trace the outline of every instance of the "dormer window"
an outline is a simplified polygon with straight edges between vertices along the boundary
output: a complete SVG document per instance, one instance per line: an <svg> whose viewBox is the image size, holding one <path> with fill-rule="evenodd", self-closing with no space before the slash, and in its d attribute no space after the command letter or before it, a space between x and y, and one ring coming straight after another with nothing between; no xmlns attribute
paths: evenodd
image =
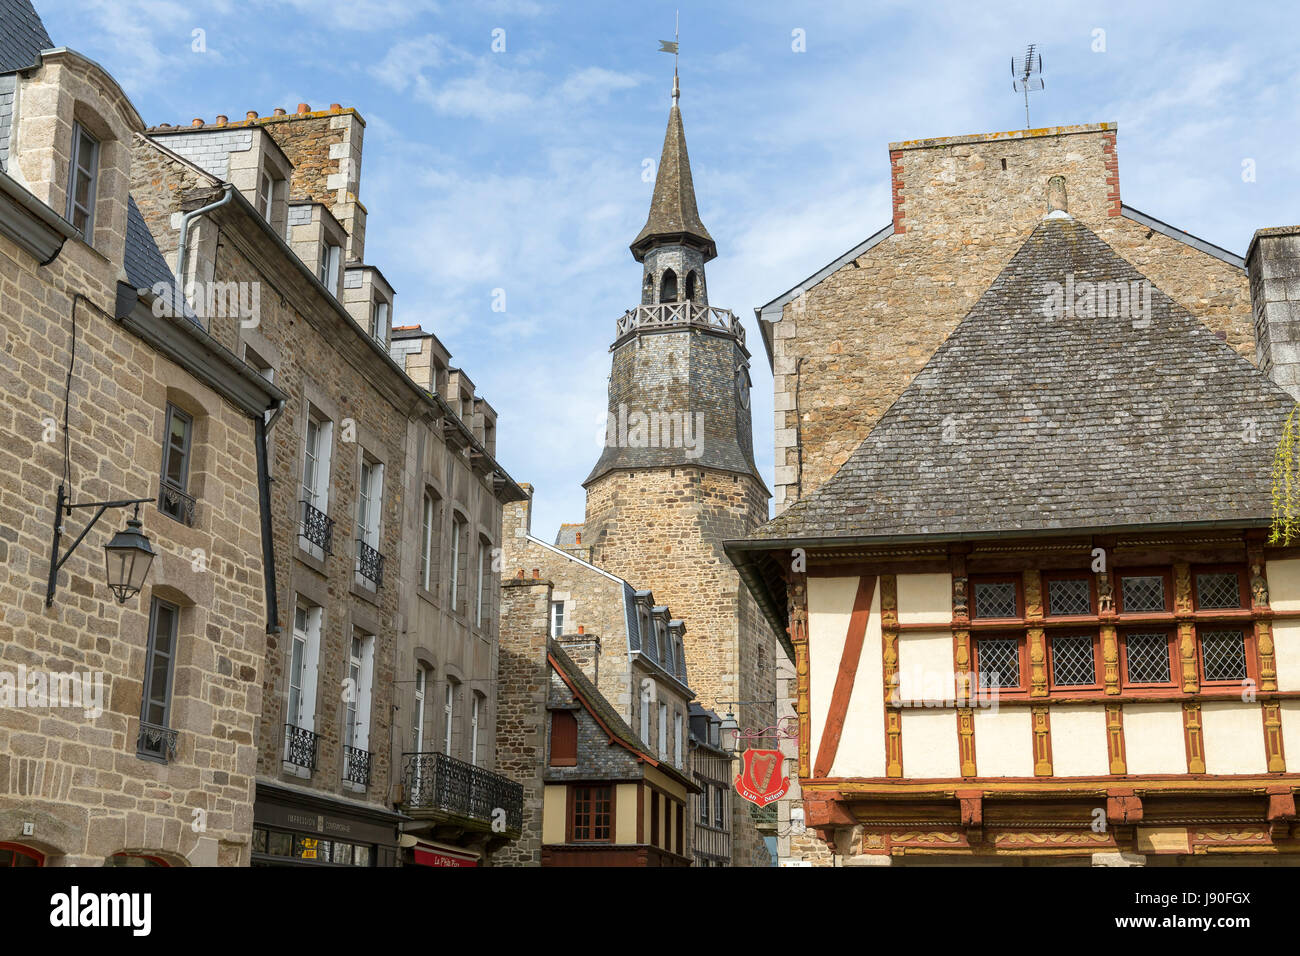
<svg viewBox="0 0 1300 956"><path fill-rule="evenodd" d="M386 342L387 338L389 321L389 306L387 302L379 300L373 302L372 313L372 334L375 339L382 344Z"/></svg>
<svg viewBox="0 0 1300 956"><path fill-rule="evenodd" d="M263 169L261 173L258 186L256 207L259 214L263 216L268 223L273 222L274 204L277 184L281 181L272 175L271 170Z"/></svg>
<svg viewBox="0 0 1300 956"><path fill-rule="evenodd" d="M91 241L94 225L94 207L100 143L79 124L74 124L66 218L78 231L87 242Z"/></svg>
<svg viewBox="0 0 1300 956"><path fill-rule="evenodd" d="M333 293L338 287L339 270L341 259L341 246L326 243L323 250L319 267L318 276L323 284Z"/></svg>

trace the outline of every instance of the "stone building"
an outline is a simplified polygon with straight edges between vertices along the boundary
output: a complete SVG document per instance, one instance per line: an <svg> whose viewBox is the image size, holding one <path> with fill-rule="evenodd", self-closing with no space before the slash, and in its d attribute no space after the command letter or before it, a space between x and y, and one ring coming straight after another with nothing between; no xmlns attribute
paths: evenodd
<svg viewBox="0 0 1300 956"><path fill-rule="evenodd" d="M716 244L699 218L676 87L648 218L630 249L644 270L639 304L617 321L612 353L606 446L584 484L587 494L584 524L565 529L581 539L592 563L624 578L653 582L660 597L689 627L688 680L704 707L736 713L742 726L761 728L775 724L776 641L751 596L741 585L721 546L724 540L744 537L767 518L768 492L753 463L747 350L743 325L730 311L709 305L705 264L716 256ZM732 808L733 858L738 865L770 865L770 856L747 803L735 801Z"/></svg>
<svg viewBox="0 0 1300 956"><path fill-rule="evenodd" d="M294 115L278 109L271 116L152 128L136 147L135 179L143 213L214 337L289 395L268 443L278 624L268 640L260 726L254 859L257 863L475 865L518 828L518 788L494 772L496 618L495 550L500 540L500 505L522 493L492 456L491 409L460 383L429 381L401 347L390 354L394 292L378 268L364 260L365 210L357 198L364 122L351 108L314 111L302 103ZM255 317L212 308L213 291L245 286L260 290Z"/></svg>
<svg viewBox="0 0 1300 956"><path fill-rule="evenodd" d="M690 691L656 665L661 681L639 699L642 732L635 731L596 685L611 670L625 679L635 660L649 655L611 650L602 664L599 636L576 633L557 639L550 636L554 585L537 571L531 577L522 570L502 585L502 627L499 681L500 718L498 728L501 771L524 783L522 835L495 855L497 865L675 867L690 866L688 807L691 795L700 792L687 771L685 729L682 721ZM634 626L607 642L615 647L639 630L637 609L629 605L626 618ZM655 740L646 737L644 713L659 713ZM660 627L644 635L648 647L657 642L668 649Z"/></svg>
<svg viewBox="0 0 1300 956"><path fill-rule="evenodd" d="M171 320L159 307L172 278L133 197L133 144L145 125L120 87L98 64L53 43L27 0L2 0L0 10L0 349L0 775L0 866L247 865L250 861L254 781L268 620L275 598L262 573L267 476L259 447L266 423L288 396L245 365L226 344L185 315ZM154 554L139 592L109 593L103 549L134 515ZM134 510L87 504L143 500Z"/></svg>
<svg viewBox="0 0 1300 956"><path fill-rule="evenodd" d="M799 736L795 762L809 833L783 846L783 856L825 863L812 841L819 837L847 864L971 862L1181 865L1279 860L1298 850L1294 797L1300 766L1286 754L1285 737L1300 736L1300 645L1294 633L1297 549L1269 544L1272 456L1295 400L1243 357L1254 352L1277 381L1291 385L1289 276L1295 275L1295 229L1261 231L1246 261L1123 205L1112 124L894 144L895 222L759 312L777 380L778 518L728 550L774 625L788 628Z"/></svg>
<svg viewBox="0 0 1300 956"><path fill-rule="evenodd" d="M611 765L599 755L610 746L609 738L579 733L573 765L555 763L553 732L555 720L567 727L570 715L586 721L575 709L578 699L618 740L635 743L635 751L671 780L687 777L687 793L699 788L690 783L690 703L695 694L687 684L686 626L648 590L637 590L631 583L577 556L576 532L569 551L531 535L531 485L524 484L528 499L505 506L502 532L504 568L516 570L511 587L546 581L550 592L544 620L537 620L530 604L506 604L502 626L511 648L524 659L500 671L500 694L520 701L537 692L537 672L550 666L556 683L547 711L527 709L499 728L500 746L533 760L503 761L500 769L525 785L525 830L547 830L542 844L528 852L522 839L514 861L552 863L581 854L587 843L611 844L637 852L608 854L608 847L597 847L604 865L687 865L691 858L691 828L683 829L680 842L674 842L678 801L685 814L685 796L674 784L643 808L652 821L658 813L672 813L664 826L641 827L633 834L607 831L575 837L570 827L560 840L558 830L546 828L546 807L573 786L574 774L596 780L624 780L632 766L623 752ZM575 667L587 686L565 697L560 685L570 681Z"/></svg>
<svg viewBox="0 0 1300 956"><path fill-rule="evenodd" d="M692 799L693 806L691 814L692 837L690 845L694 865L701 867L731 866L732 851L730 831L732 801L736 800L732 755L724 749L722 721L717 714L693 702L690 706L690 749L691 775L701 790Z"/></svg>

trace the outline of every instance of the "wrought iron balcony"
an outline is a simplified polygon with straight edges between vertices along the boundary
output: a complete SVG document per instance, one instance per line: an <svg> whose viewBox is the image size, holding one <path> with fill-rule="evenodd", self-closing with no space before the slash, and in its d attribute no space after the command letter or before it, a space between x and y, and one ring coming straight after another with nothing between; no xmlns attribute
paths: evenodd
<svg viewBox="0 0 1300 956"><path fill-rule="evenodd" d="M141 721L137 739L137 749L138 753L161 757L163 759L174 758L176 754L177 731L164 726Z"/></svg>
<svg viewBox="0 0 1300 956"><path fill-rule="evenodd" d="M492 831L494 820L500 819L503 811L506 834L518 834L522 828L522 785L503 776L440 753L405 753L403 808L407 811L428 811L445 814L484 831Z"/></svg>
<svg viewBox="0 0 1300 956"><path fill-rule="evenodd" d="M185 493L182 488L163 474L160 478L160 488L158 500L158 507L161 512L187 525L193 527L195 520L196 499Z"/></svg>
<svg viewBox="0 0 1300 956"><path fill-rule="evenodd" d="M326 554L332 553L332 537L334 522L329 516L315 507L309 501L303 500L300 502L302 509L301 527L300 534Z"/></svg>
<svg viewBox="0 0 1300 956"><path fill-rule="evenodd" d="M696 328L708 331L728 334L734 337L741 346L745 346L745 331L742 323L730 310L708 306L703 306L687 301L638 306L628 311L617 321L615 341L610 350L621 344L627 336L644 331L658 331L677 328Z"/></svg>
<svg viewBox="0 0 1300 956"><path fill-rule="evenodd" d="M371 752L348 746L344 746L344 768L343 777L345 781L353 783L362 787L367 787L369 782L372 756Z"/></svg>
<svg viewBox="0 0 1300 956"><path fill-rule="evenodd" d="M285 749L284 760L289 763L309 770L314 771L316 767L318 744L318 735L312 731L289 724L285 724Z"/></svg>
<svg viewBox="0 0 1300 956"><path fill-rule="evenodd" d="M357 564L356 571L373 583L377 590L382 584L384 561L384 556L361 539L357 539Z"/></svg>

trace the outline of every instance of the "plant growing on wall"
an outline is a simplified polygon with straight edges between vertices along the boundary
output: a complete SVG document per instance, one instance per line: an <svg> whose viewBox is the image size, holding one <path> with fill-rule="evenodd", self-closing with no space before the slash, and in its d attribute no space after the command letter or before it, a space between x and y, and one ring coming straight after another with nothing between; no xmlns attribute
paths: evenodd
<svg viewBox="0 0 1300 956"><path fill-rule="evenodd" d="M1296 405L1288 417L1274 455L1272 473L1272 521L1269 543L1287 545L1300 535L1300 518L1297 514L1297 497L1300 493L1300 478L1297 474L1296 420L1300 405Z"/></svg>

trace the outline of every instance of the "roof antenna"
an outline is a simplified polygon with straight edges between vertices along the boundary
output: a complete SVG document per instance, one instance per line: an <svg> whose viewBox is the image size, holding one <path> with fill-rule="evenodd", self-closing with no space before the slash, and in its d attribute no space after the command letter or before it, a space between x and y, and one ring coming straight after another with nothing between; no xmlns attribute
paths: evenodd
<svg viewBox="0 0 1300 956"><path fill-rule="evenodd" d="M679 90L678 71L677 67L679 47L679 10L675 18L675 26L674 41L658 41L662 44L659 52L666 52L674 54L674 79L672 95L672 107L677 107L680 94Z"/></svg>
<svg viewBox="0 0 1300 956"><path fill-rule="evenodd" d="M1013 77L1013 90L1024 93L1026 118L1026 128L1030 129L1029 106L1029 93L1043 90L1045 84L1041 76L1042 68L1042 59L1035 44L1030 43L1027 48L1025 56L1021 58L1012 57L1011 70Z"/></svg>

